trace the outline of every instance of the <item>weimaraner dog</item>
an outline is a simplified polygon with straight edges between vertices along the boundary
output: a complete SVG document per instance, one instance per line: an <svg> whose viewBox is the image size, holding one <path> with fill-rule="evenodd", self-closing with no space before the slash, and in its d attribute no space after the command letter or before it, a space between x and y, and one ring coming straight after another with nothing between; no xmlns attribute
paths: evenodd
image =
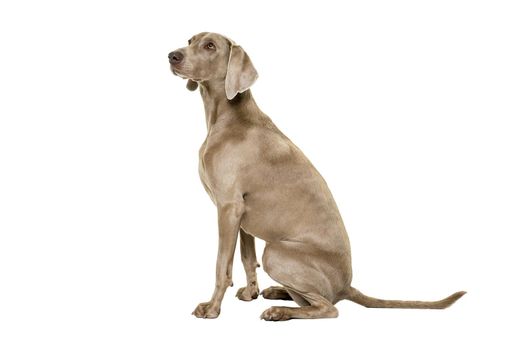
<svg viewBox="0 0 525 350"><path fill-rule="evenodd" d="M350 245L343 221L326 182L298 147L291 142L257 106L249 89L259 75L245 51L231 40L219 34L204 32L191 37L188 46L168 54L171 71L177 76L188 79L187 88L191 90L199 88L204 104L208 133L199 153L199 174L205 189L217 207L218 213L219 238L215 288L211 300L198 305L192 314L200 318L217 318L220 312L221 303L227 287L232 285L232 264L238 235L240 235L241 256L247 279L247 285L237 291L237 298L249 301L258 297L259 292L256 274L257 264L254 237L264 240L266 244L262 260L264 271L281 286L267 288L261 292L264 298L294 300L300 307L270 307L261 314L263 320L280 321L296 318L333 318L339 315L334 304L343 299L348 299L366 307L379 308L418 308L441 309L449 306L466 293L458 292L442 300L429 302L415 301L383 300L367 296L351 286L352 275Z"/></svg>

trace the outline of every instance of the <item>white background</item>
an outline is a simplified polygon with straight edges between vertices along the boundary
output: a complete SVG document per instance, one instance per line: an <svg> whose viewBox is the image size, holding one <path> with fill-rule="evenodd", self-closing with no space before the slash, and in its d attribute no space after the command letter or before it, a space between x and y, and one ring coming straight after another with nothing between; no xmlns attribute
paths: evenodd
<svg viewBox="0 0 525 350"><path fill-rule="evenodd" d="M519 1L415 1L309 2L189 1L141 2L5 1L0 6L0 349L73 349L314 348L385 349L523 348L523 246L525 203L524 169L525 13ZM233 297L245 279L238 255L234 267L235 287L228 290L218 320L199 320L190 315L197 303L208 300L213 290L217 237L215 208L200 185L197 170L197 151L206 134L202 103L198 93L185 90L185 82L170 73L166 55L200 31L216 31L231 37L249 53L261 76L252 89L259 106L307 154L326 179L338 203L351 238L356 287L373 296L386 298L439 299L460 289L469 293L446 311L396 310L368 310L346 300L338 304L339 319L271 323L258 320L261 312L268 306L291 303L260 299L247 304ZM261 288L274 283L259 269ZM259 259L264 244L258 240Z"/></svg>

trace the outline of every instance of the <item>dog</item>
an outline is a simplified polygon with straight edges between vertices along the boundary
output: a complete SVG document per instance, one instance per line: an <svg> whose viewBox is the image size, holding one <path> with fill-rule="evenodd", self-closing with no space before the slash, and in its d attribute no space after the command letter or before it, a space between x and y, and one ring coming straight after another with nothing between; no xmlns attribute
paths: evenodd
<svg viewBox="0 0 525 350"><path fill-rule="evenodd" d="M249 89L259 76L247 53L231 39L215 33L203 32L192 37L186 46L168 54L171 71L176 75L187 80L187 89L192 90L199 88L204 104L208 134L199 152L199 173L203 186L216 206L218 213L219 238L215 288L210 301L199 304L192 314L200 318L218 318L225 291L232 283L232 266L237 237L240 237L241 256L248 284L238 290L237 297L247 302L258 297L259 291L256 274L257 263L254 236L266 242L262 260L263 268L271 278L281 285L268 288L261 293L264 298L294 300L300 307L271 307L262 313L261 318L270 321L281 321L293 319L333 318L339 316L335 305L339 300L347 299L370 308L401 308L442 309L448 307L464 295L464 290L438 301L416 301L384 300L367 296L351 286L352 276L350 242L338 208L326 183L320 174L296 145L289 140L257 106Z"/></svg>

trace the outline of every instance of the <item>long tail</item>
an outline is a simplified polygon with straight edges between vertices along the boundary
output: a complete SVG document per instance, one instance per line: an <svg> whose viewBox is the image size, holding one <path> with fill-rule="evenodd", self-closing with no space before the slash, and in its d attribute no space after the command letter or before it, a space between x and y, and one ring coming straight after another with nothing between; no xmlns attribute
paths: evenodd
<svg viewBox="0 0 525 350"><path fill-rule="evenodd" d="M466 293L465 291L460 291L455 293L444 299L437 301L414 301L392 300L386 300L374 298L363 294L358 290L352 287L351 286L347 299L366 307L371 308L399 308L422 309L443 309L449 307Z"/></svg>

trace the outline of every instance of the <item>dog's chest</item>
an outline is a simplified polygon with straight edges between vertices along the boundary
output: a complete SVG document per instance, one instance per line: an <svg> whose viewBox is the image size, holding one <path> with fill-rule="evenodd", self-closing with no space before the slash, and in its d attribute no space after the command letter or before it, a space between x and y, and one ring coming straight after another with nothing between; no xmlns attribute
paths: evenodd
<svg viewBox="0 0 525 350"><path fill-rule="evenodd" d="M212 188L210 180L206 171L206 167L204 159L205 159L204 155L205 155L207 144L207 138L202 145L199 151L199 175L202 183L206 191L214 203L216 204L216 200L212 190Z"/></svg>

